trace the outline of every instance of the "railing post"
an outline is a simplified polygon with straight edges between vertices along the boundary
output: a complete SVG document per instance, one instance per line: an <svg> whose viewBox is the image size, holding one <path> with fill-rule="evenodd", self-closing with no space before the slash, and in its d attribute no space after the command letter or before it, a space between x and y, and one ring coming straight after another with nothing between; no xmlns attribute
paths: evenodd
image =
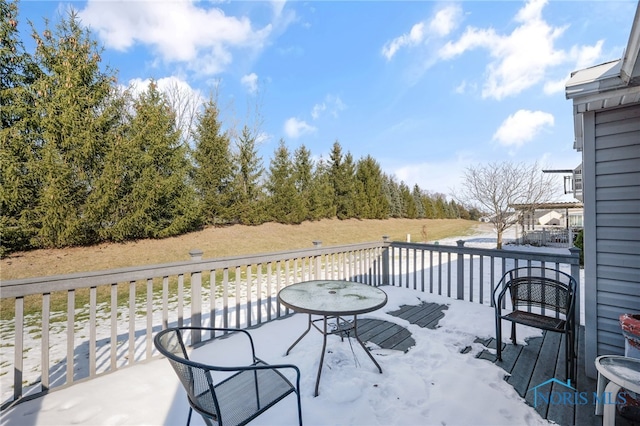
<svg viewBox="0 0 640 426"><path fill-rule="evenodd" d="M196 327L202 327L202 271L191 273L191 326ZM188 252L192 261L198 261L202 259L203 251L199 249L193 249ZM192 333L192 344L198 344L201 340L201 334L199 333Z"/></svg>
<svg viewBox="0 0 640 426"><path fill-rule="evenodd" d="M383 285L389 285L389 274L390 266L389 245L388 247L389 240L389 236L384 235L382 238L385 245L382 251L381 267L381 271L380 284Z"/></svg>
<svg viewBox="0 0 640 426"><path fill-rule="evenodd" d="M458 253L457 256L457 299L464 300L464 254ZM465 240L457 240L456 243L458 247L463 248L465 243Z"/></svg>
<svg viewBox="0 0 640 426"><path fill-rule="evenodd" d="M580 249L574 246L569 248L571 256L575 258L575 263L571 263L571 275L576 281L575 308L575 320L577 325L580 326L581 302L581 289L580 268L580 264L579 260L580 256Z"/></svg>
<svg viewBox="0 0 640 426"><path fill-rule="evenodd" d="M317 280L321 279L321 254L317 254L313 257L315 257L315 277L313 277ZM314 248L319 249L321 248L322 242L318 240L314 241L313 242Z"/></svg>

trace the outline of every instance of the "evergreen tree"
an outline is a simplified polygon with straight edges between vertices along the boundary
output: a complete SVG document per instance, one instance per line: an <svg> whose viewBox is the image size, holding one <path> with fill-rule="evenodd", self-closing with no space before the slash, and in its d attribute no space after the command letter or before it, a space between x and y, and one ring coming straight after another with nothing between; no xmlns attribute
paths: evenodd
<svg viewBox="0 0 640 426"><path fill-rule="evenodd" d="M378 163L370 156L367 156L358 161L356 175L356 179L361 188L356 192L364 197L364 202L360 202L356 205L360 207L361 217L371 219L385 219L389 217L389 201L384 193L384 184L382 172Z"/></svg>
<svg viewBox="0 0 640 426"><path fill-rule="evenodd" d="M336 207L334 203L334 189L331 183L329 168L328 164L321 158L314 169L309 201L310 199L309 216L311 220L318 220L324 218L334 218L336 215Z"/></svg>
<svg viewBox="0 0 640 426"><path fill-rule="evenodd" d="M296 188L295 182L294 169L290 153L283 140L281 139L271 162L266 187L269 197L269 205L268 209L271 220L286 224L300 224L304 219L301 199Z"/></svg>
<svg viewBox="0 0 640 426"><path fill-rule="evenodd" d="M400 191L403 209L402 217L407 218L413 219L417 218L417 210L415 202L410 190L408 186L403 182L401 182L400 187Z"/></svg>
<svg viewBox="0 0 640 426"><path fill-rule="evenodd" d="M262 191L261 180L263 172L262 161L257 151L255 135L250 131L249 127L245 125L242 130L241 134L237 141L237 152L235 156L236 170L235 170L233 194L233 208L235 217L237 221L243 224L258 224L263 223L266 219L262 207L263 207L264 199Z"/></svg>
<svg viewBox="0 0 640 426"><path fill-rule="evenodd" d="M313 219L313 218L310 212L311 208L311 200L314 180L314 166L311 157L311 153L303 144L296 149L294 153L293 176L297 193L300 199L300 207L303 220Z"/></svg>
<svg viewBox="0 0 640 426"><path fill-rule="evenodd" d="M42 161L37 168L37 175L42 185L35 210L38 243L43 246L59 246L93 242L95 235L85 213L87 200L103 170L105 157L110 149L113 138L113 129L120 125L121 109L113 97L115 76L110 70L100 70L100 52L89 31L81 26L76 14L72 10L67 19L63 18L53 34L47 26L41 36L33 29L33 36L37 45L35 58L42 71L33 85L36 96L38 131L43 152Z"/></svg>
<svg viewBox="0 0 640 426"><path fill-rule="evenodd" d="M329 176L334 195L334 204L336 208L336 216L340 219L347 219L355 216L355 204L354 199L355 189L355 166L352 156L348 153L343 158L342 149L338 141L336 141L333 146L330 154L329 171Z"/></svg>
<svg viewBox="0 0 640 426"><path fill-rule="evenodd" d="M398 218L403 217L403 207L400 189L398 184L393 176L385 175L385 194L389 202L390 210L390 216L394 218Z"/></svg>
<svg viewBox="0 0 640 426"><path fill-rule="evenodd" d="M217 224L229 222L231 218L230 210L233 174L234 170L230 148L230 138L227 132L222 132L222 125L219 119L219 109L215 100L212 96L205 105L202 113L197 116L193 138L196 145L193 157L195 165L193 180L201 206L205 222L209 224Z"/></svg>
<svg viewBox="0 0 640 426"><path fill-rule="evenodd" d="M478 209L474 207L473 207L469 209L468 210L470 218L468 219L477 221L478 220L483 216L481 211Z"/></svg>
<svg viewBox="0 0 640 426"><path fill-rule="evenodd" d="M427 193L425 193L422 199L422 203L424 207L425 213L425 218L432 219L438 218L437 217L434 201L432 197Z"/></svg>
<svg viewBox="0 0 640 426"><path fill-rule="evenodd" d="M423 195L421 190L416 183L413 188L412 194L413 198L416 208L416 218L426 218L425 207L423 201Z"/></svg>
<svg viewBox="0 0 640 426"><path fill-rule="evenodd" d="M356 164L351 153L348 152L344 157L343 167L342 186L339 191L337 217L347 219L357 217L356 203L360 202L366 204L366 200L362 197L363 194L358 192L358 188L356 184Z"/></svg>
<svg viewBox="0 0 640 426"><path fill-rule="evenodd" d="M455 218L460 218L460 213L458 207L458 205L454 202L456 201L451 200L448 204L448 218L457 219Z"/></svg>
<svg viewBox="0 0 640 426"><path fill-rule="evenodd" d="M18 2L1 1L0 6L0 89L0 234L0 256L13 251L29 248L34 229L30 227L28 214L34 210L39 188L37 177L33 169L40 155L38 140L34 137L36 122L32 85L39 73L33 58L25 51L18 32Z"/></svg>
<svg viewBox="0 0 640 426"><path fill-rule="evenodd" d="M446 202L441 194L436 194L435 204L436 218L441 219L445 218L447 217L446 212Z"/></svg>
<svg viewBox="0 0 640 426"><path fill-rule="evenodd" d="M159 238L177 235L192 230L199 225L199 216L194 202L195 194L189 183L190 166L186 158L185 148L180 142L180 133L175 127L173 112L152 80L147 91L139 95L133 104L134 113L129 126L109 153L106 167L98 185L100 189L91 200L91 216L105 218L99 232L102 238L117 241L138 238Z"/></svg>

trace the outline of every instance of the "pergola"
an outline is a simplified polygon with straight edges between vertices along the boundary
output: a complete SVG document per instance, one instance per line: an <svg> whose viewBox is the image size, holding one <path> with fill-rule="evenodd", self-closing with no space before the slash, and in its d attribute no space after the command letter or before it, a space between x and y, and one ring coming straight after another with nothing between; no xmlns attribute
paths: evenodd
<svg viewBox="0 0 640 426"><path fill-rule="evenodd" d="M535 225L534 222L535 212L538 210L555 210L564 209L565 211L566 228L569 228L569 209L583 208L583 202L547 202L549 203L529 204L531 203L513 204L509 206L514 209L522 216L522 229L524 233L524 226L528 219L530 224Z"/></svg>

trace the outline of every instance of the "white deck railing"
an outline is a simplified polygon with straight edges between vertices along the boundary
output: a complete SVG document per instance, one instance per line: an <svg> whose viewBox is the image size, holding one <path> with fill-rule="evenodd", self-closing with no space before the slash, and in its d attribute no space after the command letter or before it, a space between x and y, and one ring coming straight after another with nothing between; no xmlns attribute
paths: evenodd
<svg viewBox="0 0 640 426"><path fill-rule="evenodd" d="M579 280L578 252L568 255L554 255L517 251L465 248L462 241L454 246L390 242L385 241L330 247L314 242L314 248L274 253L201 260L201 251L192 251L190 261L93 272L5 281L0 283L0 297L9 300L15 311L13 320L0 320L0 375L3 410L19 401L36 397L54 388L63 387L154 358L157 354L152 342L155 332L174 324L208 325L247 328L287 315L289 311L277 302L277 293L283 287L309 279L344 279L376 286L393 285L480 303L490 303L493 287L507 268L541 263L566 270Z"/></svg>

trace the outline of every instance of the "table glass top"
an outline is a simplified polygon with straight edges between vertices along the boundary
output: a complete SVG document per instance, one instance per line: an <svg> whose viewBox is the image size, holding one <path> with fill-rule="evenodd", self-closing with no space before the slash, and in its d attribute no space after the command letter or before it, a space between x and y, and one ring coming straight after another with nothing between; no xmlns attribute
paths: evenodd
<svg viewBox="0 0 640 426"><path fill-rule="evenodd" d="M603 356L596 365L598 369L607 377L607 372L611 373L618 379L621 379L625 385L635 387L635 389L629 389L637 392L640 391L640 360L636 359L618 356ZM617 384L621 381L616 380Z"/></svg>
<svg viewBox="0 0 640 426"><path fill-rule="evenodd" d="M292 309L301 312L323 315L352 315L374 311L385 305L387 301L387 294L378 288L364 284L347 281L325 280L309 281L291 285L281 290L278 296L281 302Z"/></svg>

